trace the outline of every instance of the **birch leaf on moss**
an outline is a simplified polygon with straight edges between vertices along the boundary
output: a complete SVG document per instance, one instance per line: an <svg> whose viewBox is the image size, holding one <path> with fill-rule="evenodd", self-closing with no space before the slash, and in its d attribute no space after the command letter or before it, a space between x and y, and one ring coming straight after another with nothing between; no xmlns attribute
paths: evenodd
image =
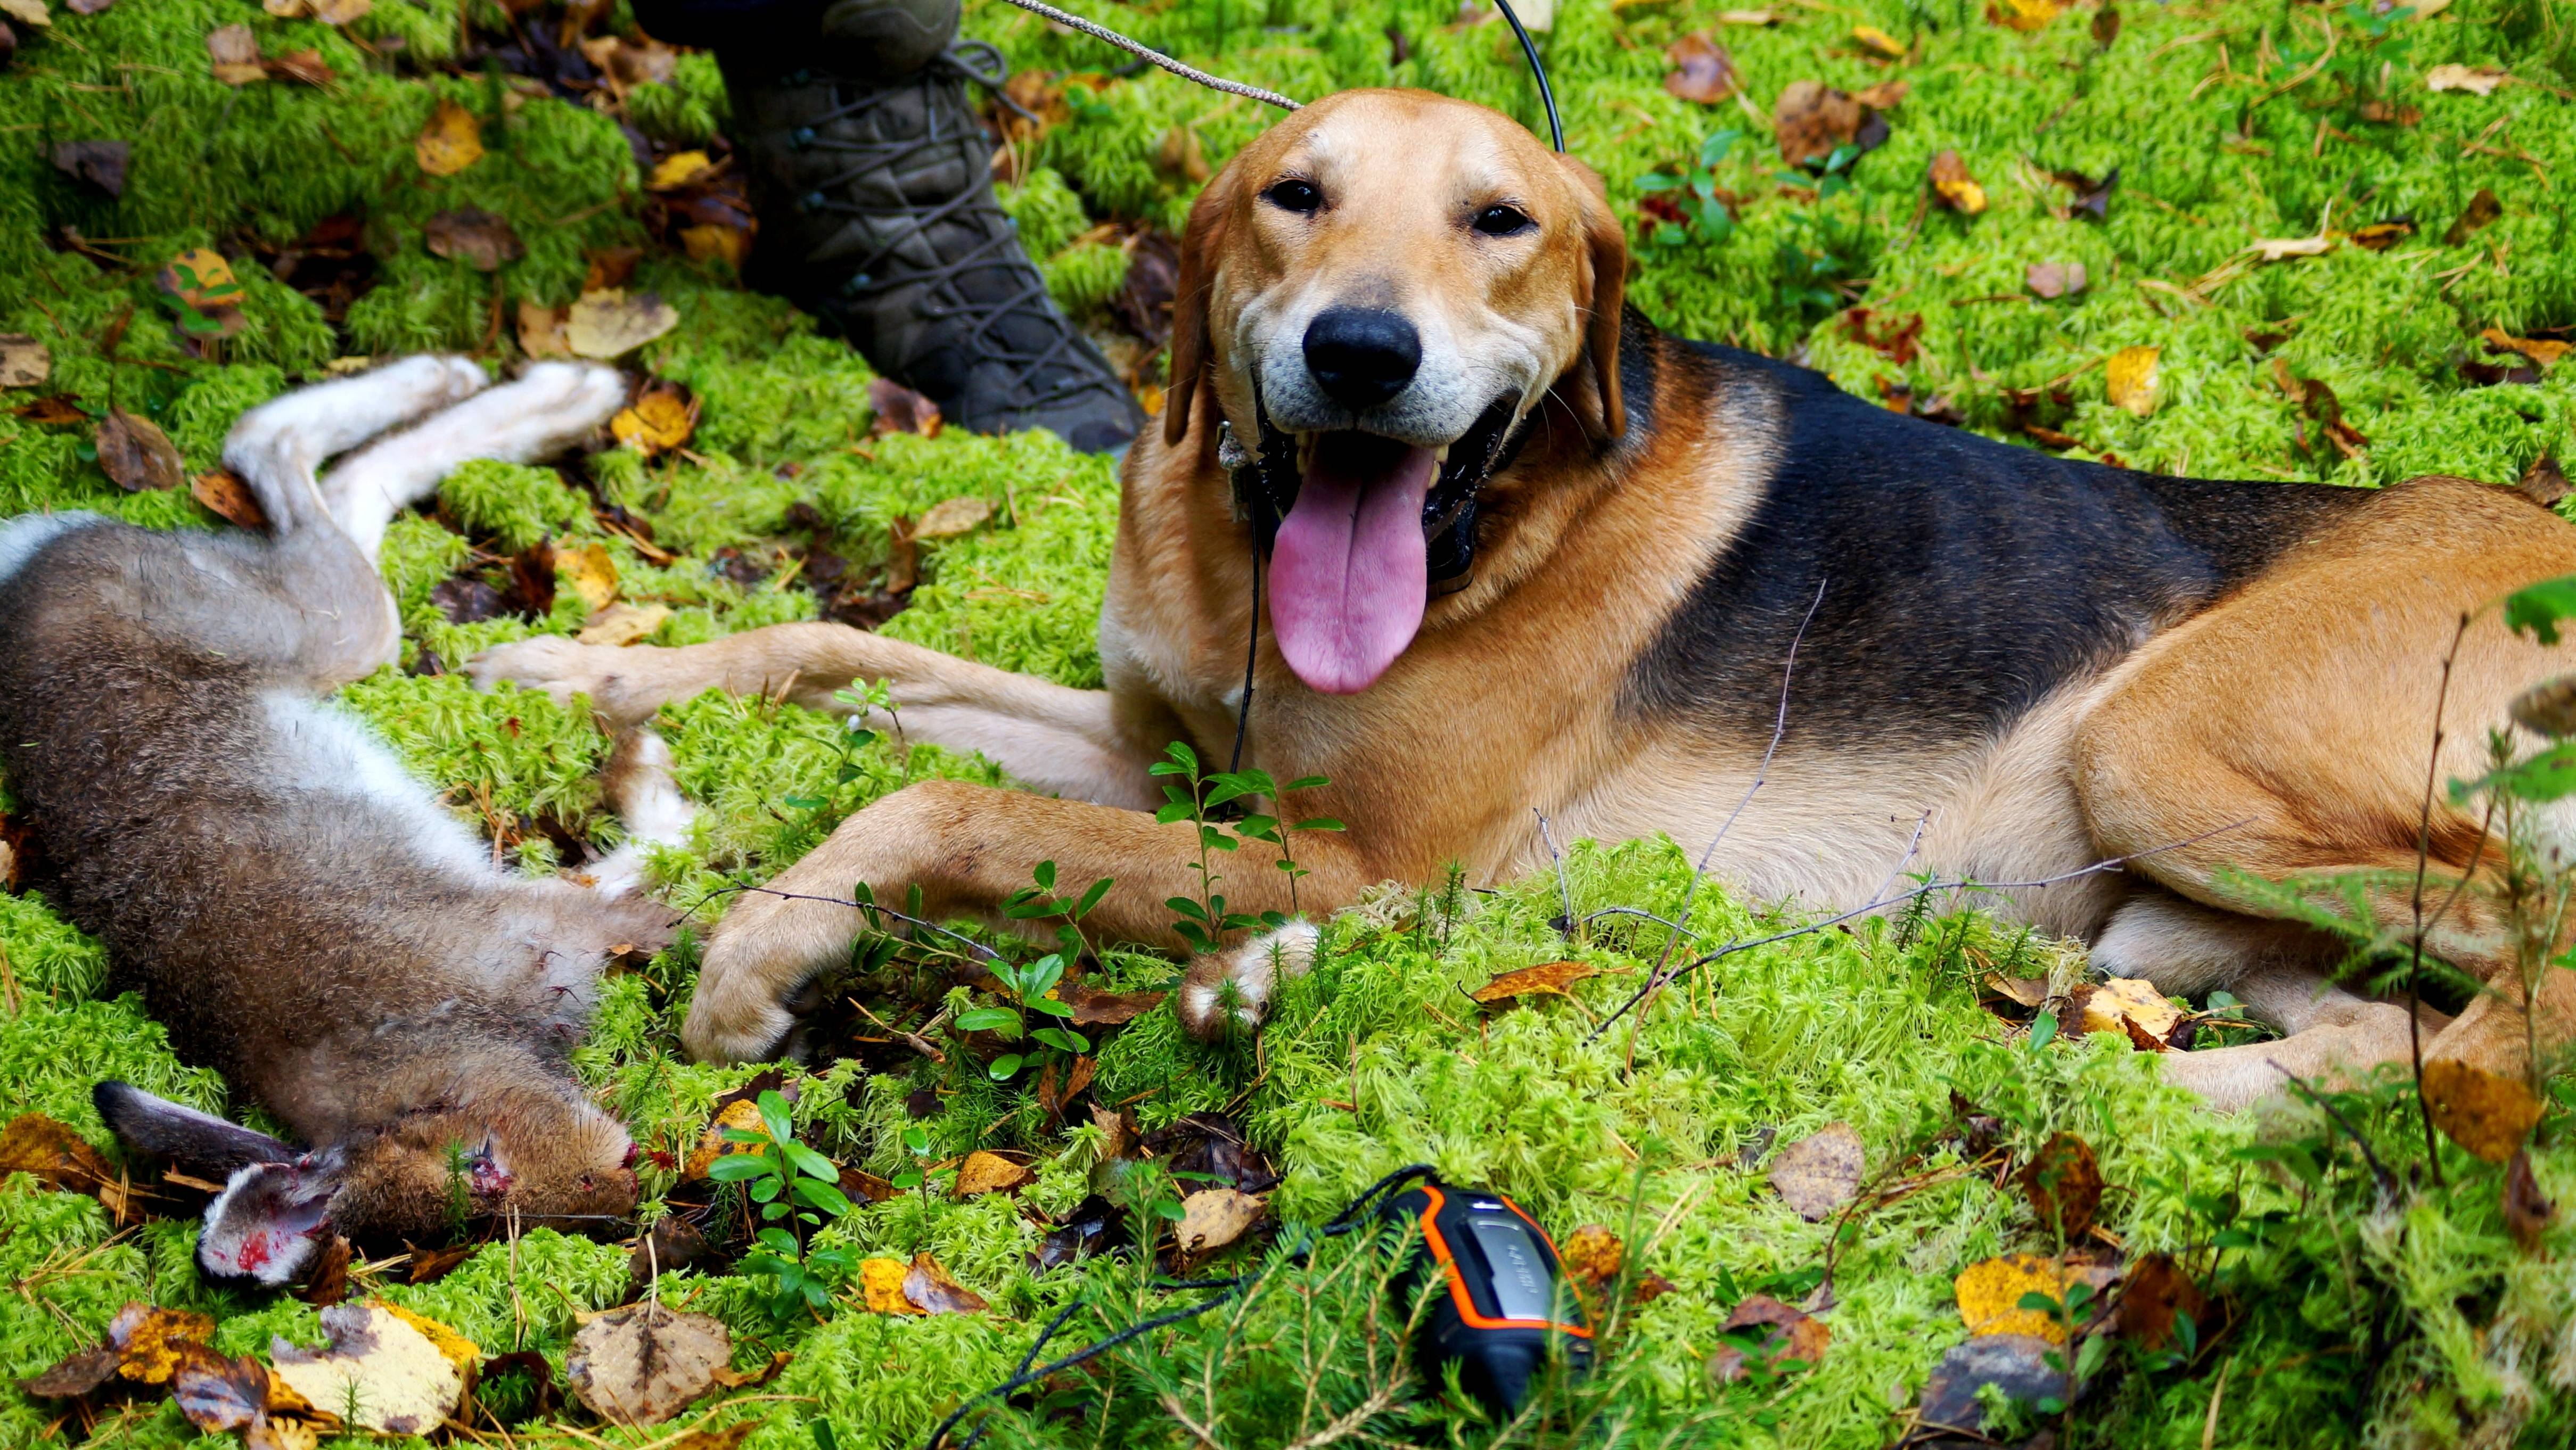
<svg viewBox="0 0 2576 1450"><path fill-rule="evenodd" d="M572 354L600 360L614 360L670 332L679 322L678 312L654 293L629 294L620 288L586 293L571 306L565 322L564 339Z"/></svg>
<svg viewBox="0 0 2576 1450"><path fill-rule="evenodd" d="M452 176L474 165L484 154L479 121L471 111L452 100L441 98L415 142L415 158L420 170L432 176Z"/></svg>

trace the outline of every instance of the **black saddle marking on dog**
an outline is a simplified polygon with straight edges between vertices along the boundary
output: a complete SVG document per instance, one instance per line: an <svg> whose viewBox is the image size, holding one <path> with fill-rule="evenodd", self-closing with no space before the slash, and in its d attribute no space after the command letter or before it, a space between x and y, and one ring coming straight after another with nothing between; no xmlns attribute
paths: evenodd
<svg viewBox="0 0 2576 1450"><path fill-rule="evenodd" d="M1661 345L1671 384L1694 372L1711 409L1739 417L1777 412L1776 467L1769 478L1722 486L1762 487L1763 498L1632 667L1624 707L1715 734L1767 740L1777 715L1783 664L1822 580L1826 584L1792 676L1786 739L1825 749L1988 739L2069 680L2097 671L2255 575L2286 548L2374 497L2376 492L2301 484L2175 478L2063 459L1891 412L1843 392L1821 374L1736 349L1669 339Z"/></svg>

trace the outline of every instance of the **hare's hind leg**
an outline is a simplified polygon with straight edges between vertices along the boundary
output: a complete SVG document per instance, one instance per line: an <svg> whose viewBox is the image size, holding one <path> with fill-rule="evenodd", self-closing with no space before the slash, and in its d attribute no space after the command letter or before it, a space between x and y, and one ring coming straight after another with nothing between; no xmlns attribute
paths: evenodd
<svg viewBox="0 0 2576 1450"><path fill-rule="evenodd" d="M599 426L624 403L625 383L614 369L590 364L549 363L532 366L518 380L486 390L402 432L386 436L341 461L322 481L321 490L339 524L372 563L395 513L429 496L453 469L475 458L528 463L564 450Z"/></svg>
<svg viewBox="0 0 2576 1450"><path fill-rule="evenodd" d="M627 832L627 841L588 870L602 896L624 896L639 887L650 850L684 844L697 813L675 785L671 750L661 736L648 728L629 730L618 743L601 775L603 795Z"/></svg>
<svg viewBox="0 0 2576 1450"><path fill-rule="evenodd" d="M298 390L250 411L237 422L226 441L225 462L247 482L269 519L272 536L281 540L300 530L325 526L333 520L315 476L324 462L386 432L469 397L486 385L481 369L465 358L425 356L408 359L359 375Z"/></svg>

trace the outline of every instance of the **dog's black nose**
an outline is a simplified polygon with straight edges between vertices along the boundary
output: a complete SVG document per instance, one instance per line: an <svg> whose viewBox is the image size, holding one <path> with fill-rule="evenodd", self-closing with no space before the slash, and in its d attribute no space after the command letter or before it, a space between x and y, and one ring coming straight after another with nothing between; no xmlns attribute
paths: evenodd
<svg viewBox="0 0 2576 1450"><path fill-rule="evenodd" d="M1336 307L1316 315L1305 335L1302 351L1310 373L1328 397L1347 408L1363 409L1382 404L1404 389L1420 366L1420 339L1414 326L1400 314L1386 309Z"/></svg>

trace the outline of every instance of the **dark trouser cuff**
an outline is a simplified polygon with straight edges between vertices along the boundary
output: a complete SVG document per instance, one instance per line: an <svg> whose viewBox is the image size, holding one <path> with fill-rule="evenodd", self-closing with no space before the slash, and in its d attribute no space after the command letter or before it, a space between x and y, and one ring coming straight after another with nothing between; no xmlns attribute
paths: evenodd
<svg viewBox="0 0 2576 1450"><path fill-rule="evenodd" d="M648 34L666 42L716 51L735 84L803 69L833 73L857 79L893 79L916 72L955 39L961 0L632 0L637 21Z"/></svg>

